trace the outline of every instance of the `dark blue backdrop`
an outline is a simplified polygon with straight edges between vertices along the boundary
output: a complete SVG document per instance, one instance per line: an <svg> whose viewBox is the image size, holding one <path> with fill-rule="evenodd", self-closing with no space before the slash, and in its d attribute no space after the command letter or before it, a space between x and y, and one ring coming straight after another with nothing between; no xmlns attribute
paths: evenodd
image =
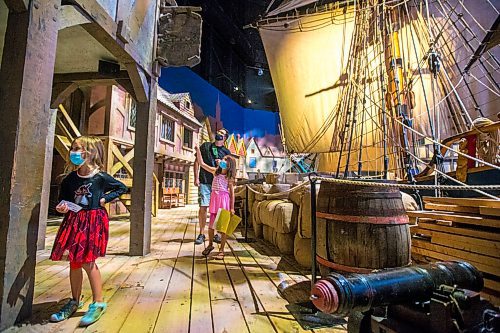
<svg viewBox="0 0 500 333"><path fill-rule="evenodd" d="M267 111L244 108L232 100L188 68L184 67L173 68L163 68L159 82L160 86L171 93L175 93L190 92L193 103L201 109L205 115L209 116L216 117L216 108L217 102L219 99L221 119L225 128L226 128L232 133L244 135L246 137L261 137L267 134L278 135L279 114Z"/></svg>

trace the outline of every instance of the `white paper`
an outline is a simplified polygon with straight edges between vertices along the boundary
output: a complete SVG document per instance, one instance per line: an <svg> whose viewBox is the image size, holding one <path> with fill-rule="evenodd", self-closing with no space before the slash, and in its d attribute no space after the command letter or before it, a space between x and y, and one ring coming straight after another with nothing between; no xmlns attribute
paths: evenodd
<svg viewBox="0 0 500 333"><path fill-rule="evenodd" d="M80 211L82 208L82 207L72 202L66 201L67 200L62 200L60 203L60 204L65 203L68 207L69 210L75 212L75 213Z"/></svg>

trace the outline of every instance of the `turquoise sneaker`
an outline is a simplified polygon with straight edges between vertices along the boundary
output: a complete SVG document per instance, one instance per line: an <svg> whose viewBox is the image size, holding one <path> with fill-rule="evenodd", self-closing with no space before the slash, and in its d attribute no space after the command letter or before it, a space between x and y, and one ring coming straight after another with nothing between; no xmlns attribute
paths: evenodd
<svg viewBox="0 0 500 333"><path fill-rule="evenodd" d="M72 299L66 303L58 312L51 315L50 320L52 322L59 322L67 319L76 312L78 308L82 306L79 302L73 299Z"/></svg>
<svg viewBox="0 0 500 333"><path fill-rule="evenodd" d="M98 321L107 308L107 304L104 302L94 302L89 305L89 309L81 319L80 324L80 326L84 326L82 327L88 326Z"/></svg>

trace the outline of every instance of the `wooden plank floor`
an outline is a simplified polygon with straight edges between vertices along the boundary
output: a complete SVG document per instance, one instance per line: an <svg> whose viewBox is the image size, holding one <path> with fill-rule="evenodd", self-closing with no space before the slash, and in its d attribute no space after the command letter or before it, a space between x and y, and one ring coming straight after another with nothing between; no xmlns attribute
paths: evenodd
<svg viewBox="0 0 500 333"><path fill-rule="evenodd" d="M88 279L84 278L83 292L85 305L72 318L60 323L49 323L48 319L71 295L68 274L69 270L67 262L54 262L48 259L58 225L47 226L47 248L39 252L37 258L33 315L27 323L9 329L5 332L191 332L195 333L250 332L262 333L273 332L305 332L284 306L289 303L278 295L277 285L284 280L298 282L310 279L290 257L281 257L277 250L262 241L248 244L229 239L224 262L202 257L203 245L194 246L194 242L197 232L197 205L168 210L160 210L159 216L153 219L151 253L143 257L127 256L129 240L129 222L125 219L111 221L110 226L110 237L107 256L98 260L103 280L103 292L109 308L100 320L86 329L78 327L78 322L91 301L91 293ZM319 329L313 332L346 332L345 327Z"/></svg>

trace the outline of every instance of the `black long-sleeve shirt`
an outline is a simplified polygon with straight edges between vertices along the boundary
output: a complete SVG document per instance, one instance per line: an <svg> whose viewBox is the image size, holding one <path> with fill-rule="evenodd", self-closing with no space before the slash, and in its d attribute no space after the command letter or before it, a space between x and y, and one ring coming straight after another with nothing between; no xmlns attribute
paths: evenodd
<svg viewBox="0 0 500 333"><path fill-rule="evenodd" d="M88 178L80 177L75 170L64 178L61 184L59 200L64 200L76 203L85 209L96 209L101 207L99 199L104 198L107 203L117 198L122 194L126 193L128 189L125 185L108 174L104 172L99 172L93 176Z"/></svg>

